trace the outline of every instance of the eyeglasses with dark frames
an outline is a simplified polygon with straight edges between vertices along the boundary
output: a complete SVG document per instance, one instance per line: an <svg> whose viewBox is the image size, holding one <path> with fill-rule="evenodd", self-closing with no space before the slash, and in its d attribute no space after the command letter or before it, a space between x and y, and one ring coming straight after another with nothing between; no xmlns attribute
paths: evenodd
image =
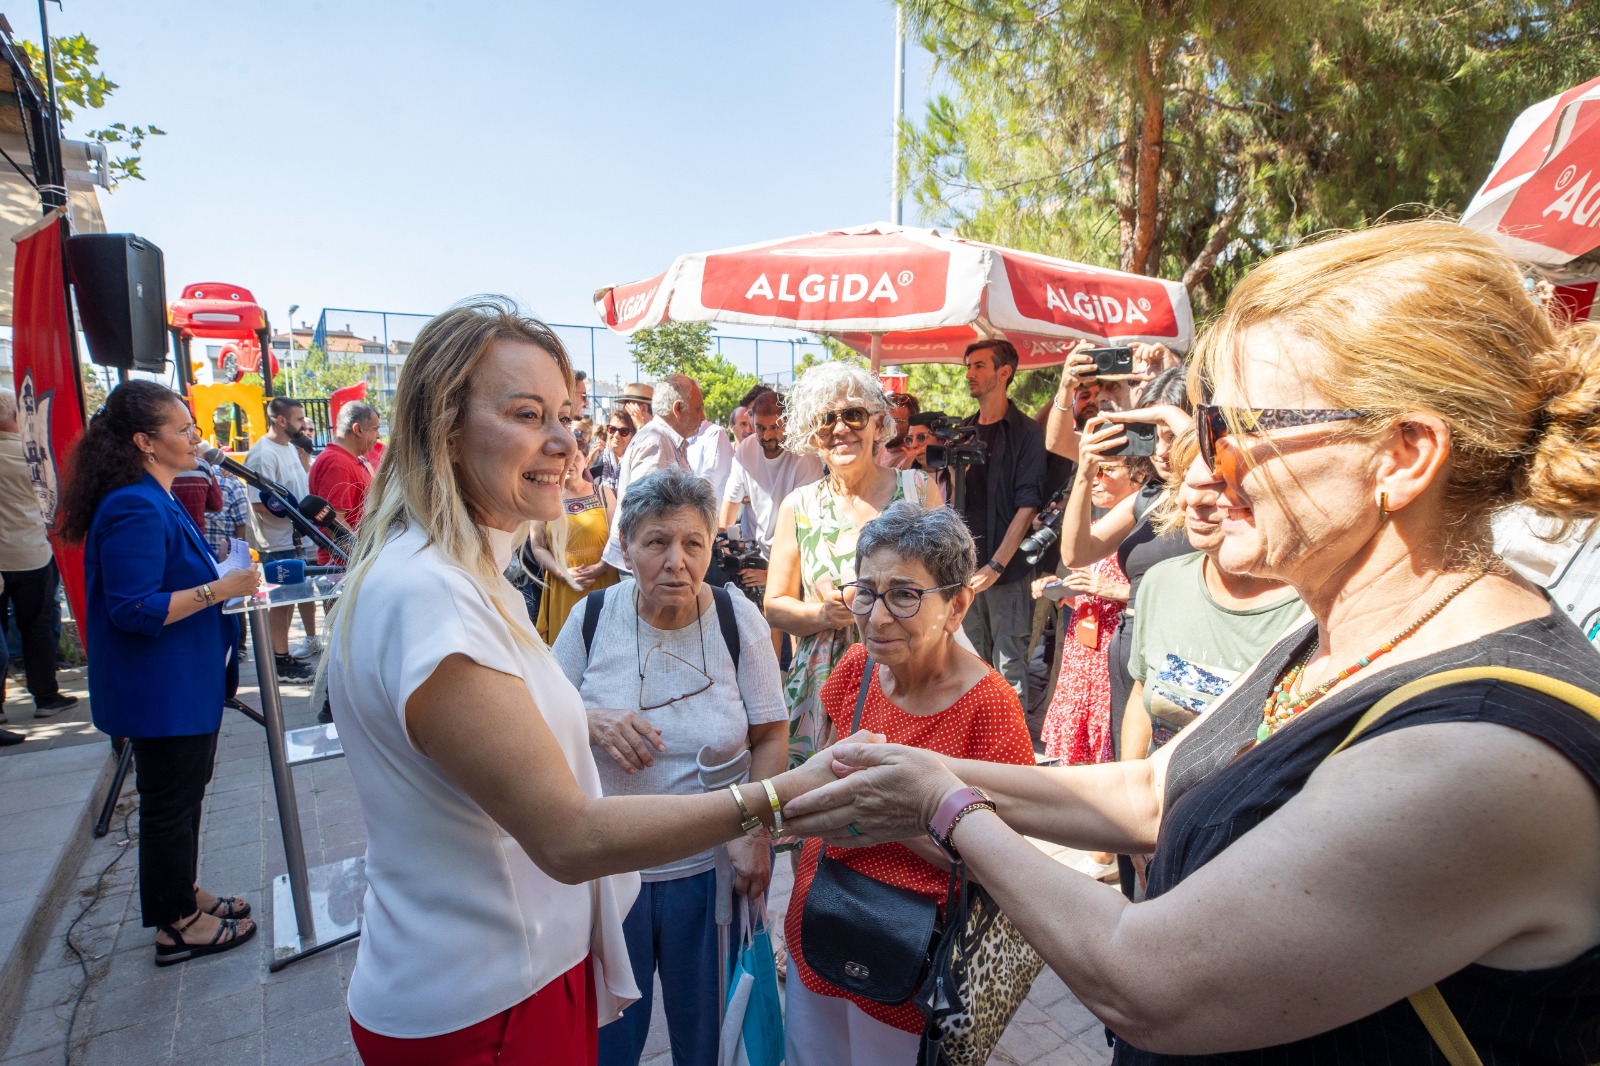
<svg viewBox="0 0 1600 1066"><path fill-rule="evenodd" d="M1197 441L1200 458L1215 472L1229 480L1234 480L1239 468L1232 460L1225 461L1228 471L1218 469L1218 442L1230 434L1229 415L1237 422L1243 431L1254 433L1370 417L1370 412L1354 409L1267 409L1227 408L1216 405L1200 404L1196 408Z"/></svg>
<svg viewBox="0 0 1600 1066"><path fill-rule="evenodd" d="M869 616L879 599L883 600L890 614L897 619L908 620L919 612L924 596L931 593L947 591L963 587L961 582L936 587L920 588L897 586L880 593L863 581L844 584L840 589L845 593L848 609L859 618Z"/></svg>

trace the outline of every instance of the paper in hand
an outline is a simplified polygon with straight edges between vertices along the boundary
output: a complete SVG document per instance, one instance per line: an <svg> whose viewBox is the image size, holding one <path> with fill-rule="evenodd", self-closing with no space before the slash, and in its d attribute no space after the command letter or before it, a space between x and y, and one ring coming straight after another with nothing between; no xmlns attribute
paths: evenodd
<svg viewBox="0 0 1600 1066"><path fill-rule="evenodd" d="M228 556L216 564L220 576L236 570L248 569L254 565L247 541L235 538L230 538L230 550Z"/></svg>

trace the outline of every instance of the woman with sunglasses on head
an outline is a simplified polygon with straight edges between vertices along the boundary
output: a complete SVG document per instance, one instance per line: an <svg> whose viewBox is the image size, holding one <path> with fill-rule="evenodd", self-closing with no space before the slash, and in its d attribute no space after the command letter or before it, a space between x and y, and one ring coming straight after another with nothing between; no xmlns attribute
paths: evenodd
<svg viewBox="0 0 1600 1066"><path fill-rule="evenodd" d="M863 728L899 743L958 759L1033 765L1033 748L1019 700L1003 677L958 640L962 621L975 596L967 584L977 565L975 544L961 517L948 508L896 502L861 530L854 557L856 577L839 588L860 642L849 647L821 691L826 720L820 745ZM824 861L822 841L808 840L800 858L785 924L789 954L786 1006L787 1062L792 1066L914 1066L924 1015L914 1002L887 1004L831 983L810 964L856 944L814 939L820 926L807 922L807 903L822 861L934 900L948 919L949 864L925 838L850 851L830 849ZM888 914L861 913L853 940L881 939Z"/></svg>
<svg viewBox="0 0 1600 1066"><path fill-rule="evenodd" d="M797 638L785 685L791 720L791 758L804 759L817 748L816 739L822 723L819 693L832 670L854 642L853 618L843 600L842 586L853 580L856 539L862 527L893 502L906 499L933 507L942 502L938 489L921 471L887 469L876 462L877 453L898 430L890 403L876 377L862 367L839 362L814 366L799 378L786 397L786 449L800 455L818 455L825 467L823 479L794 491L778 508L764 606L769 624Z"/></svg>
<svg viewBox="0 0 1600 1066"><path fill-rule="evenodd" d="M1490 518L1518 502L1560 523L1592 523L1600 513L1600 325L1555 326L1523 288L1517 267L1487 238L1445 221L1388 225L1301 247L1262 264L1235 291L1198 351L1194 381L1213 405L1199 409L1200 464L1189 483L1215 487L1221 507L1219 567L1282 581L1299 593L1315 622L1280 641L1213 706L1149 759L1103 767L1029 771L942 762L908 749L843 745L834 758L858 772L785 809L787 828L868 844L932 830L961 856L1079 998L1117 1034L1115 1063L1595 1063L1600 1047L1600 657L1561 611L1493 556ZM1135 903L1039 856L1017 831L1077 845L1153 851L1146 902ZM945 802L971 784L986 789L1000 814L980 806L953 822Z"/></svg>

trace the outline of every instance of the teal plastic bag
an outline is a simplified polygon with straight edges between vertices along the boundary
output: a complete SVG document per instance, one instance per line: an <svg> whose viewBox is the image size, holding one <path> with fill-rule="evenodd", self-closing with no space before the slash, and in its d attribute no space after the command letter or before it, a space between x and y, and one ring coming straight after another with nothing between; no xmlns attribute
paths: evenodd
<svg viewBox="0 0 1600 1066"><path fill-rule="evenodd" d="M744 937L731 962L718 1066L781 1066L786 1060L782 1008L770 935L766 920L766 903L764 895L759 901L748 901Z"/></svg>

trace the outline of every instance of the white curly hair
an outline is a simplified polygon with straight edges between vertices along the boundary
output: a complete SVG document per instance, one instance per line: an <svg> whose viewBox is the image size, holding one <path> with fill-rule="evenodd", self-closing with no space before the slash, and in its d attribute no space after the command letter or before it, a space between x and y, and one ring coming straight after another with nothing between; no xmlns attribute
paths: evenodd
<svg viewBox="0 0 1600 1066"><path fill-rule="evenodd" d="M899 431L885 393L875 375L868 370L850 362L828 362L810 368L800 375L784 399L786 430L783 447L797 455L821 455L814 438L821 429L824 416L842 401L864 407L875 417L877 427L873 448L874 452Z"/></svg>

